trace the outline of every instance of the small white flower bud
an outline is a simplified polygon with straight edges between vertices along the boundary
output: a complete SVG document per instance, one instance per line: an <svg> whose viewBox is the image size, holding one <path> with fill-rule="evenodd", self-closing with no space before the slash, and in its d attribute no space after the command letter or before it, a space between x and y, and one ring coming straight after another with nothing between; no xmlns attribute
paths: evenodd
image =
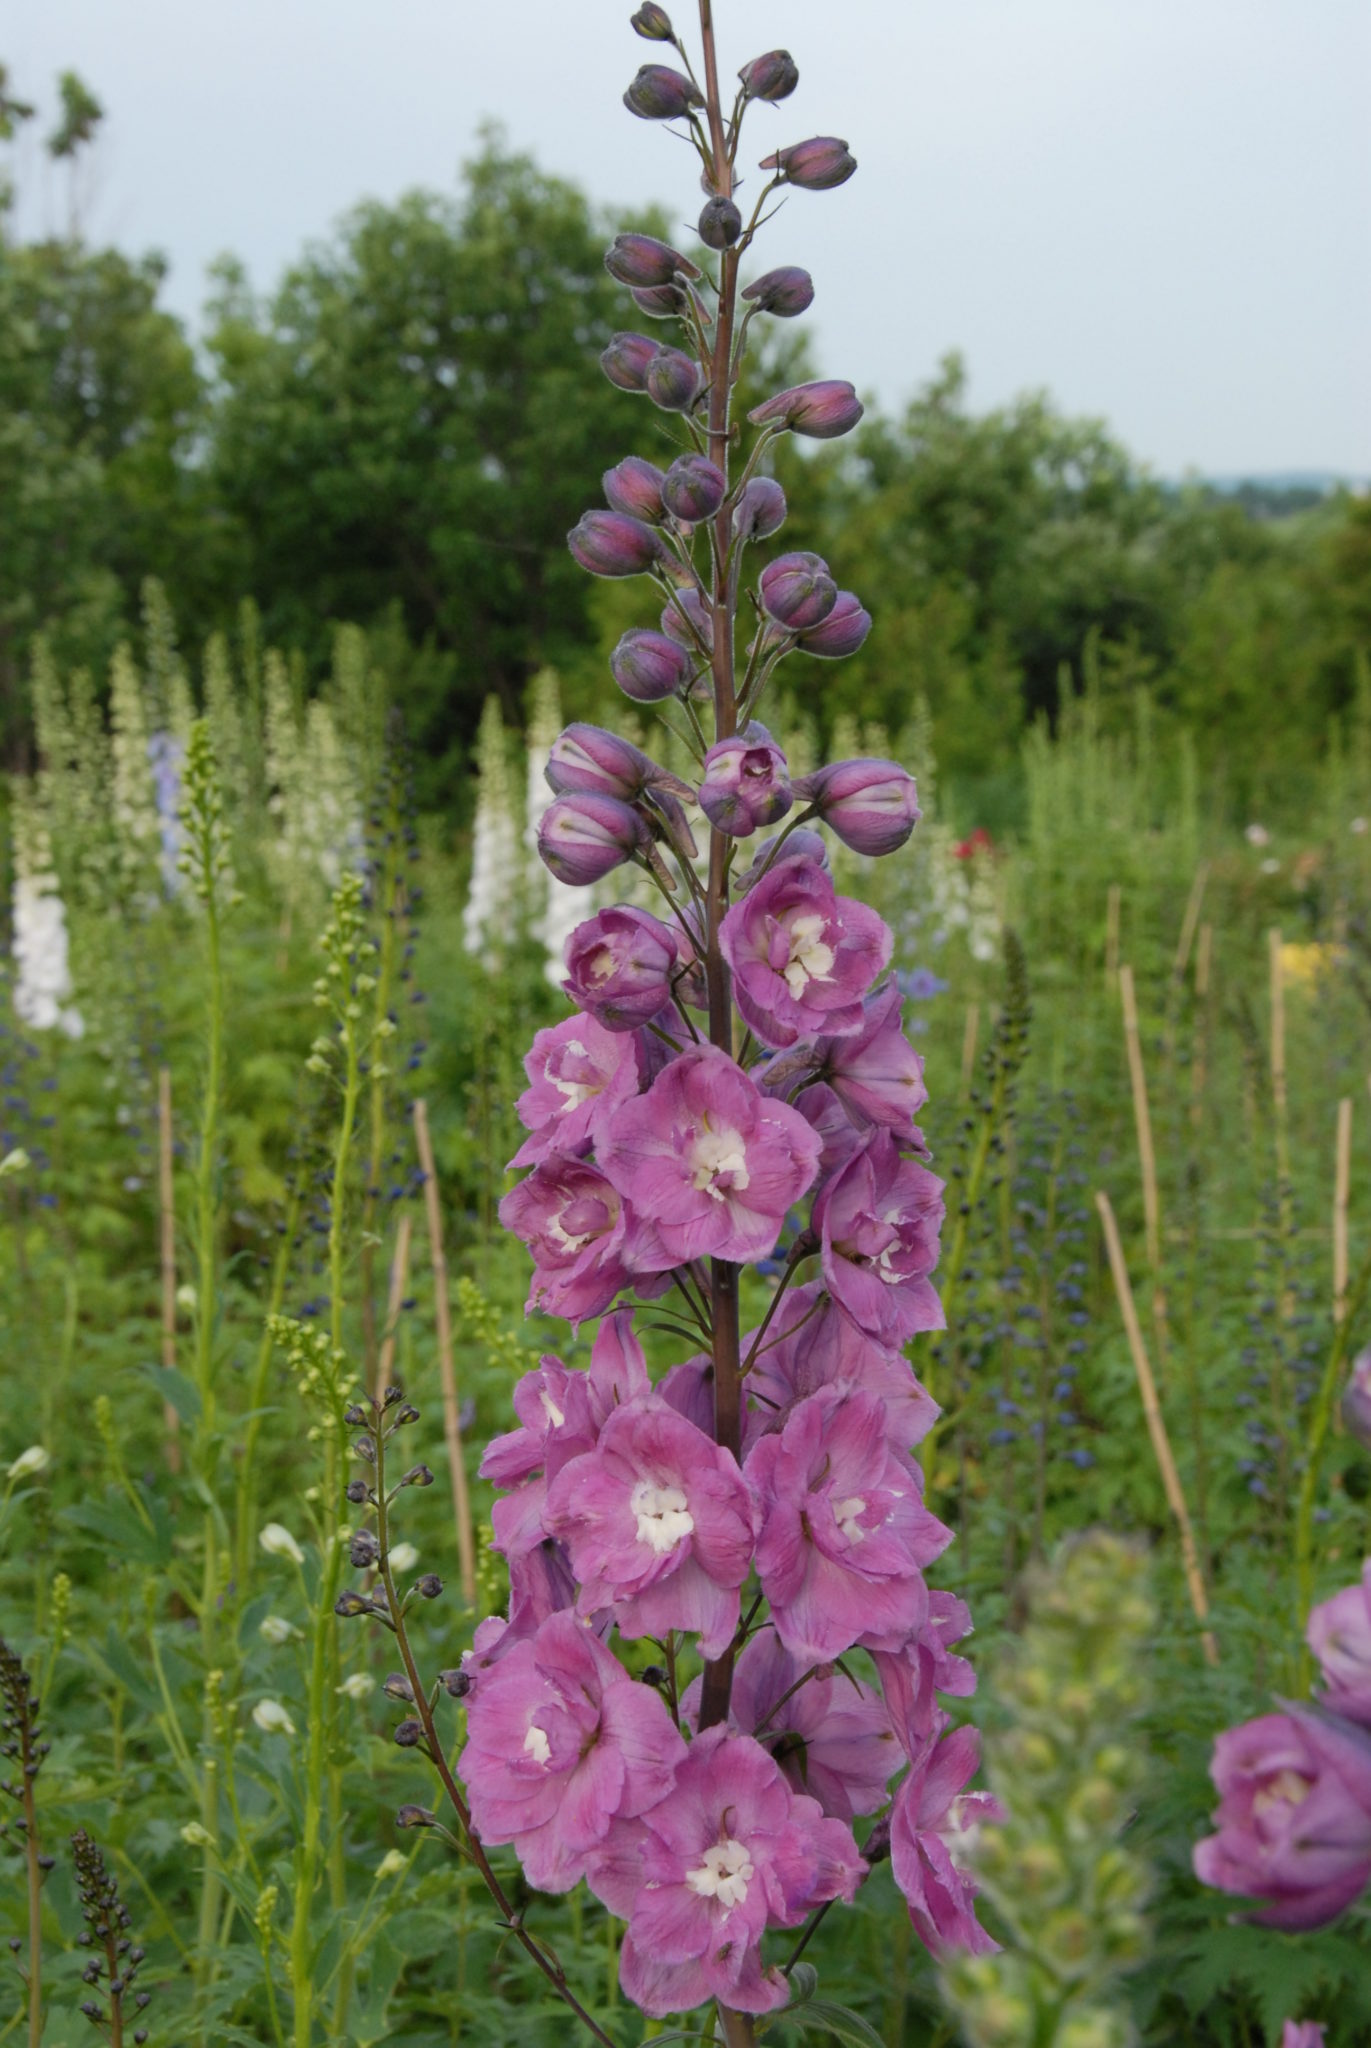
<svg viewBox="0 0 1371 2048"><path fill-rule="evenodd" d="M31 1446L21 1453L8 1467L7 1476L12 1481L39 1474L48 1468L51 1462L50 1455L44 1446L40 1444Z"/></svg>
<svg viewBox="0 0 1371 2048"><path fill-rule="evenodd" d="M272 1521L261 1530L259 1538L260 1547L267 1555L285 1557L298 1566L303 1563L303 1551L291 1532L283 1525Z"/></svg>
<svg viewBox="0 0 1371 2048"><path fill-rule="evenodd" d="M295 1734L295 1724L285 1707L279 1702L265 1697L255 1705L252 1711L252 1719L261 1732L272 1733Z"/></svg>
<svg viewBox="0 0 1371 2048"><path fill-rule="evenodd" d="M408 1542L402 1542L392 1546L389 1552L389 1563L393 1572L403 1573L412 1569L419 1562L419 1552L416 1546Z"/></svg>

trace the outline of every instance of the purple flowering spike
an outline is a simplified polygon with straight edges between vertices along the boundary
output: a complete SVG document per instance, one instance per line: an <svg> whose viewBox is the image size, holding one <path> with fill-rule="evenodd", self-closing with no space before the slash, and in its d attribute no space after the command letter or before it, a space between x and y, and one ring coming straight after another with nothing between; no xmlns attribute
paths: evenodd
<svg viewBox="0 0 1371 2048"><path fill-rule="evenodd" d="M804 189L828 191L844 183L856 172L857 164L845 141L832 137L815 137L781 150L762 160L760 167L774 171L778 179Z"/></svg>
<svg viewBox="0 0 1371 2048"><path fill-rule="evenodd" d="M793 806L785 755L764 727L754 721L741 733L710 747L704 758L704 773L699 792L699 804L711 824L735 838L748 838L759 828L776 823Z"/></svg>
<svg viewBox="0 0 1371 2048"><path fill-rule="evenodd" d="M541 1162L528 1177L501 1200L499 1221L528 1247L535 1261L526 1313L541 1311L563 1317L575 1326L608 1310L617 1295L642 1273L662 1271L666 1263L654 1232L634 1216L611 1181L592 1163L553 1154Z"/></svg>
<svg viewBox="0 0 1371 2048"><path fill-rule="evenodd" d="M641 457L629 456L603 474L602 483L607 503L614 511L644 522L654 522L662 517L662 494L663 471Z"/></svg>
<svg viewBox="0 0 1371 2048"><path fill-rule="evenodd" d="M1307 1628L1307 1642L1320 1667L1324 1683L1319 1702L1330 1711L1371 1729L1371 1561L1364 1565L1360 1582L1343 1590L1311 1610Z"/></svg>
<svg viewBox="0 0 1371 2048"><path fill-rule="evenodd" d="M593 510L584 514L568 537L568 546L577 563L591 574L609 578L622 578L644 573L653 567L661 557L662 545L660 537L642 520L619 512Z"/></svg>
<svg viewBox="0 0 1371 2048"><path fill-rule="evenodd" d="M677 1772L672 1796L643 1817L640 1856L641 1881L635 1893L620 1964L624 1992L650 2014L659 2016L716 1998L736 2010L760 2013L785 2005L790 1994L782 1972L762 1965L759 1943L768 1926L795 1927L818 1905L832 1898L851 1899L866 1869L846 1824L823 1816L817 1801L793 1792L761 1744L716 1725L695 1738Z"/></svg>
<svg viewBox="0 0 1371 2048"><path fill-rule="evenodd" d="M604 1036L629 1034L652 1022L670 1002L681 950L674 933L658 919L633 906L610 907L575 928L565 944L567 978L563 985L568 997L595 1020L595 1030ZM617 1099L626 1099L630 1091L625 1089Z"/></svg>
<svg viewBox="0 0 1371 2048"><path fill-rule="evenodd" d="M739 1590L750 1568L754 1542L753 1511L749 1493L733 1457L652 1394L617 1408L606 1422L594 1450L565 1464L550 1486L544 1520L548 1532L565 1543L580 1587L578 1606L583 1614L612 1605L618 1630L627 1637L660 1636L672 1628L699 1632L704 1655L718 1656L736 1629L740 1611Z"/></svg>
<svg viewBox="0 0 1371 2048"><path fill-rule="evenodd" d="M944 1549L952 1534L923 1506L919 1468L890 1445L884 1405L876 1395L825 1388L797 1405L778 1434L763 1436L748 1455L746 1471L763 1516L757 1551L757 1569L777 1633L791 1655L808 1665L836 1658L863 1636L897 1644L926 1619L928 1595L921 1573Z"/></svg>
<svg viewBox="0 0 1371 2048"><path fill-rule="evenodd" d="M743 1448L748 1452L762 1436L780 1430L797 1404L827 1387L840 1392L863 1391L881 1398L889 1443L896 1451L907 1452L926 1435L940 1412L903 1357L859 1333L825 1296L821 1281L790 1288L753 1363L746 1382L753 1404L747 1418ZM757 1332L743 1338L743 1358L751 1355Z"/></svg>
<svg viewBox="0 0 1371 2048"><path fill-rule="evenodd" d="M625 391L640 393L646 390L646 375L649 365L660 352L660 345L645 336L629 332L622 332L614 335L600 357L601 366L609 381Z"/></svg>
<svg viewBox="0 0 1371 2048"><path fill-rule="evenodd" d="M636 627L623 635L610 658L611 671L616 682L626 695L638 702L659 702L672 697L690 678L692 665L682 648L664 635Z"/></svg>
<svg viewBox="0 0 1371 2048"><path fill-rule="evenodd" d="M852 592L839 591L832 609L825 620L817 627L801 634L799 648L809 654L832 659L842 658L857 652L864 643L871 629L871 617Z"/></svg>
<svg viewBox="0 0 1371 2048"><path fill-rule="evenodd" d="M828 847L819 832L792 826L785 834L765 840L761 843L749 868L735 877L735 894L744 895L780 863L789 860L807 862L820 868L826 868L828 863Z"/></svg>
<svg viewBox="0 0 1371 2048"><path fill-rule="evenodd" d="M615 1817L634 1818L666 1797L686 1748L658 1694L633 1680L604 1646L570 1614L554 1614L527 1641L517 1645L473 1695L468 1714L468 1739L457 1766L467 1785L474 1825L487 1844L513 1844L529 1884L552 1894L569 1891L585 1872L588 1855L604 1840Z"/></svg>
<svg viewBox="0 0 1371 2048"><path fill-rule="evenodd" d="M519 1096L515 1110L529 1135L510 1163L515 1169L535 1164L554 1152L574 1155L594 1141L615 1106L636 1096L640 1079L635 1045L620 1032L612 1032L590 1015L578 1015L537 1033L523 1062L530 1086Z"/></svg>
<svg viewBox="0 0 1371 2048"><path fill-rule="evenodd" d="M891 1818L891 1857L894 1880L905 1897L914 1929L931 1954L941 1959L958 1950L972 1955L994 1953L999 1946L976 1921L974 1907L977 1886L964 1867L963 1840L977 1824L1005 1819L998 1802L989 1794L964 1795L963 1789L979 1764L979 1733L972 1727L963 1727L940 1739L932 1738L897 1791Z"/></svg>
<svg viewBox="0 0 1371 2048"><path fill-rule="evenodd" d="M919 1331L944 1328L941 1304L930 1277L939 1256L939 1233L943 1216L943 1182L917 1162L902 1157L892 1133L883 1129L872 1132L848 1163L823 1186L814 1204L813 1227L821 1238L823 1275L831 1295L859 1330L882 1343L899 1346Z"/></svg>
<svg viewBox="0 0 1371 2048"><path fill-rule="evenodd" d="M692 654L712 647L712 623L710 614L697 592L690 590L676 590L661 615L662 633Z"/></svg>
<svg viewBox="0 0 1371 2048"><path fill-rule="evenodd" d="M716 195L707 201L698 219L697 231L704 245L719 252L732 247L740 238L743 228L743 217L733 200Z"/></svg>
<svg viewBox="0 0 1371 2048"><path fill-rule="evenodd" d="M630 294L638 310L649 318L658 319L673 319L681 316L688 303L686 295L680 287L669 284L660 286L633 288Z"/></svg>
<svg viewBox="0 0 1371 2048"><path fill-rule="evenodd" d="M641 67L623 96L624 103L631 112L643 119L668 121L679 118L704 103L701 94L685 75L668 66L647 65Z"/></svg>
<svg viewBox="0 0 1371 2048"><path fill-rule="evenodd" d="M568 1369L559 1359L547 1354L535 1371L524 1376L516 1386L513 1403L520 1427L492 1440L481 1463L481 1475L504 1490L493 1509L494 1547L511 1562L529 1555L545 1542L544 1516L548 1478L571 1458L593 1447L598 1430L591 1417L586 1374Z"/></svg>
<svg viewBox="0 0 1371 2048"><path fill-rule="evenodd" d="M865 1021L862 1000L889 962L892 943L890 931L876 913L854 899L837 896L828 871L807 860L780 860L729 911L721 927L720 944L735 977L735 999L746 1022L766 1046L785 1049L809 1034L844 1035L859 1032Z"/></svg>
<svg viewBox="0 0 1371 2048"><path fill-rule="evenodd" d="M799 81L798 67L788 51L778 48L751 60L740 68L738 75L746 99L777 102L792 94Z"/></svg>
<svg viewBox="0 0 1371 2048"><path fill-rule="evenodd" d="M651 844L649 831L633 807L616 798L587 791L556 799L544 815L538 831L538 852L557 880L572 886L589 886Z"/></svg>
<svg viewBox="0 0 1371 2048"><path fill-rule="evenodd" d="M605 267L616 280L633 288L656 287L672 284L678 275L691 279L699 279L700 270L689 258L657 238L640 233L624 233L617 236L605 256Z"/></svg>
<svg viewBox="0 0 1371 2048"><path fill-rule="evenodd" d="M510 1603L507 1617L488 1616L474 1630L472 1646L461 1658L461 1671L473 1684L536 1632L549 1615L572 1609L576 1590L564 1549L547 1538L521 1555L509 1555Z"/></svg>
<svg viewBox="0 0 1371 2048"><path fill-rule="evenodd" d="M707 1255L741 1263L766 1258L775 1247L787 1211L811 1186L818 1163L819 1143L803 1117L787 1104L768 1101L729 1056L713 1046L698 1046L674 1060L660 1073L646 1094L623 1104L599 1141L600 1163L636 1213L653 1226L660 1242L663 1269Z"/></svg>
<svg viewBox="0 0 1371 2048"><path fill-rule="evenodd" d="M682 351L663 347L656 352L645 373L644 388L654 403L665 411L689 412L701 394L704 384L703 374L697 361Z"/></svg>
<svg viewBox="0 0 1371 2048"><path fill-rule="evenodd" d="M826 1083L816 1082L804 1088L793 1099L794 1105L815 1132L821 1144L820 1182L832 1176L850 1159L861 1141L836 1094Z"/></svg>
<svg viewBox="0 0 1371 2048"><path fill-rule="evenodd" d="M1292 1932L1325 1926L1345 1910L1371 1882L1371 1735L1349 1724L1295 1709L1258 1718L1218 1736L1210 1770L1221 1800L1213 1817L1217 1832L1196 1845L1192 1861L1201 1882L1223 1891L1269 1902L1253 1917L1261 1924Z"/></svg>
<svg viewBox="0 0 1371 2048"><path fill-rule="evenodd" d="M672 1367L658 1384L657 1390L661 1398L679 1414L709 1435L713 1434L715 1409L714 1393L715 1379L712 1359L701 1353Z"/></svg>
<svg viewBox="0 0 1371 2048"><path fill-rule="evenodd" d="M1350 1434L1364 1446L1371 1446L1371 1347L1366 1347L1355 1358L1342 1398L1341 1413L1344 1424Z"/></svg>
<svg viewBox="0 0 1371 2048"><path fill-rule="evenodd" d="M855 759L829 765L795 782L795 794L813 806L821 820L851 849L864 855L878 857L892 852L905 843L921 815L914 778L894 762L876 759Z"/></svg>
<svg viewBox="0 0 1371 2048"><path fill-rule="evenodd" d="M757 311L784 318L798 317L807 310L814 298L813 280L808 272L797 266L782 266L767 272L743 289L741 296L752 303Z"/></svg>
<svg viewBox="0 0 1371 2048"><path fill-rule="evenodd" d="M787 510L785 495L780 485L770 478L758 477L750 480L740 497L734 512L734 530L742 541L764 539L775 533L784 522Z"/></svg>
<svg viewBox="0 0 1371 2048"><path fill-rule="evenodd" d="M836 583L822 558L810 552L796 552L777 558L764 569L760 581L760 591L763 607L771 618L791 631L801 632L819 625L833 609L837 595Z"/></svg>
<svg viewBox="0 0 1371 2048"><path fill-rule="evenodd" d="M722 504L727 488L724 476L714 463L698 453L687 453L672 462L662 482L661 498L666 510L683 523L694 524L713 516Z"/></svg>
<svg viewBox="0 0 1371 2048"><path fill-rule="evenodd" d="M751 411L747 417L755 425L773 424L812 438L834 438L849 432L862 417L864 408L851 383L840 380L821 380L783 390Z"/></svg>

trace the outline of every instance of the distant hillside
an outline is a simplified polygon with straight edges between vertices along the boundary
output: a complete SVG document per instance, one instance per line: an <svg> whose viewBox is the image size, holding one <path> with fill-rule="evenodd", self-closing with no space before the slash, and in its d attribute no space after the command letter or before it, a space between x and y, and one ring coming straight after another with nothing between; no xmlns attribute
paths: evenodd
<svg viewBox="0 0 1371 2048"><path fill-rule="evenodd" d="M1288 470L1244 475L1194 476L1185 478L1185 487L1199 488L1204 494L1235 501L1255 519L1280 519L1313 508L1340 489L1361 495L1371 489L1371 480L1342 473L1319 470Z"/></svg>

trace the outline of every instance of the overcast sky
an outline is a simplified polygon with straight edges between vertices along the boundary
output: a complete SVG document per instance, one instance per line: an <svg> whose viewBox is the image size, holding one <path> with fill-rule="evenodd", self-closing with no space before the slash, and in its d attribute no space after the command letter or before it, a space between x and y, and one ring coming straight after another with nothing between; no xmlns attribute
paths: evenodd
<svg viewBox="0 0 1371 2048"><path fill-rule="evenodd" d="M762 248L768 262L802 261L817 279L812 331L820 367L897 408L954 346L966 354L977 408L1044 386L1068 412L1099 415L1157 472L1248 473L1298 468L1371 475L1371 9L1365 0L768 0L715 0L725 69L780 42L799 60L801 87L785 106L752 111L744 155L821 131L847 137L861 166L838 193L794 195ZM632 0L24 0L0 12L0 50L17 90L51 110L55 72L74 66L108 108L86 218L90 234L169 256L168 302L193 321L214 255L235 251L260 289L355 200L421 185L450 189L484 118L608 205L660 199L683 221L700 205L686 150L621 108L618 96L639 63L663 54L628 30ZM64 218L65 191L30 142L19 164L27 230ZM677 0L678 27L692 23L691 0Z"/></svg>

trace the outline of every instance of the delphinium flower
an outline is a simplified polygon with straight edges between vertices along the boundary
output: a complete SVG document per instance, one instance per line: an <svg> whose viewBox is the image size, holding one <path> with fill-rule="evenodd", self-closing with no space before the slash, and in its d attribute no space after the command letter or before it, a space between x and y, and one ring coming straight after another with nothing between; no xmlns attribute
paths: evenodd
<svg viewBox="0 0 1371 2048"><path fill-rule="evenodd" d="M979 1750L938 1699L970 1691L965 1607L924 1578L951 1538L927 1504L913 1450L937 1412L900 1352L913 1334L942 1327L936 1282L943 1193L916 1120L926 1091L890 972L893 937L878 913L835 880L834 849L869 861L903 846L920 816L913 778L878 748L797 774L764 718L773 675L794 652L836 659L862 645L867 608L807 549L755 551L784 528L786 497L767 469L780 435L829 440L856 426L863 408L849 382L817 379L762 399L742 423L733 404L752 322L798 315L813 296L808 274L787 264L748 279L759 229L777 191L826 192L857 168L845 141L823 136L768 144L748 216L736 202L751 104L784 100L799 73L781 50L744 64L731 112L721 91L712 9L702 4L699 68L662 7L636 12L633 27L681 63L645 65L625 95L636 118L677 124L703 170L702 262L649 235L620 235L605 259L650 333L627 323L602 352L605 375L654 413L653 459L624 455L567 539L588 574L648 584L643 620L620 637L610 669L634 707L662 716L673 752L582 721L548 741L537 845L550 873L586 907L564 946L570 1015L536 1036L517 1108L526 1133L499 1213L532 1254L529 1311L600 1325L588 1362L547 1354L515 1390L517 1426L490 1445L483 1471L499 1488L494 1541L510 1567L508 1613L485 1615L450 1688L466 1701L468 1793L443 1778L478 1869L507 1912L480 1840L512 1845L532 1883L563 1890L580 1876L627 1926L620 1969L625 1992L654 2017L713 2001L729 2048L754 2040L752 2018L787 2002L786 1931L856 1892L870 1865L853 1830L873 1819L872 1858L891 1844L916 1931L929 1944L986 1946L951 1848ZM447 1770L420 1687L406 1668L415 1710L396 1732ZM488 847L473 885L470 945L506 883ZM404 1633L390 1582L345 1601ZM638 1332L650 1326L676 1358L654 1386ZM384 1534L389 1498L357 1481ZM520 1940L571 2003L572 1993L520 1929ZM634 886L632 902L607 903L611 879Z"/></svg>
<svg viewBox="0 0 1371 2048"><path fill-rule="evenodd" d="M13 853L15 876L12 898L14 978L13 1001L16 1016L32 1031L62 1030L70 1038L82 1037L85 1027L81 1011L68 1000L73 993L66 914L46 828L32 801L21 800L16 791Z"/></svg>
<svg viewBox="0 0 1371 2048"><path fill-rule="evenodd" d="M185 756L185 745L175 734L159 730L150 736L147 745L161 842L160 863L163 886L169 896L177 894L180 887L179 866L183 834L180 816L182 776Z"/></svg>

